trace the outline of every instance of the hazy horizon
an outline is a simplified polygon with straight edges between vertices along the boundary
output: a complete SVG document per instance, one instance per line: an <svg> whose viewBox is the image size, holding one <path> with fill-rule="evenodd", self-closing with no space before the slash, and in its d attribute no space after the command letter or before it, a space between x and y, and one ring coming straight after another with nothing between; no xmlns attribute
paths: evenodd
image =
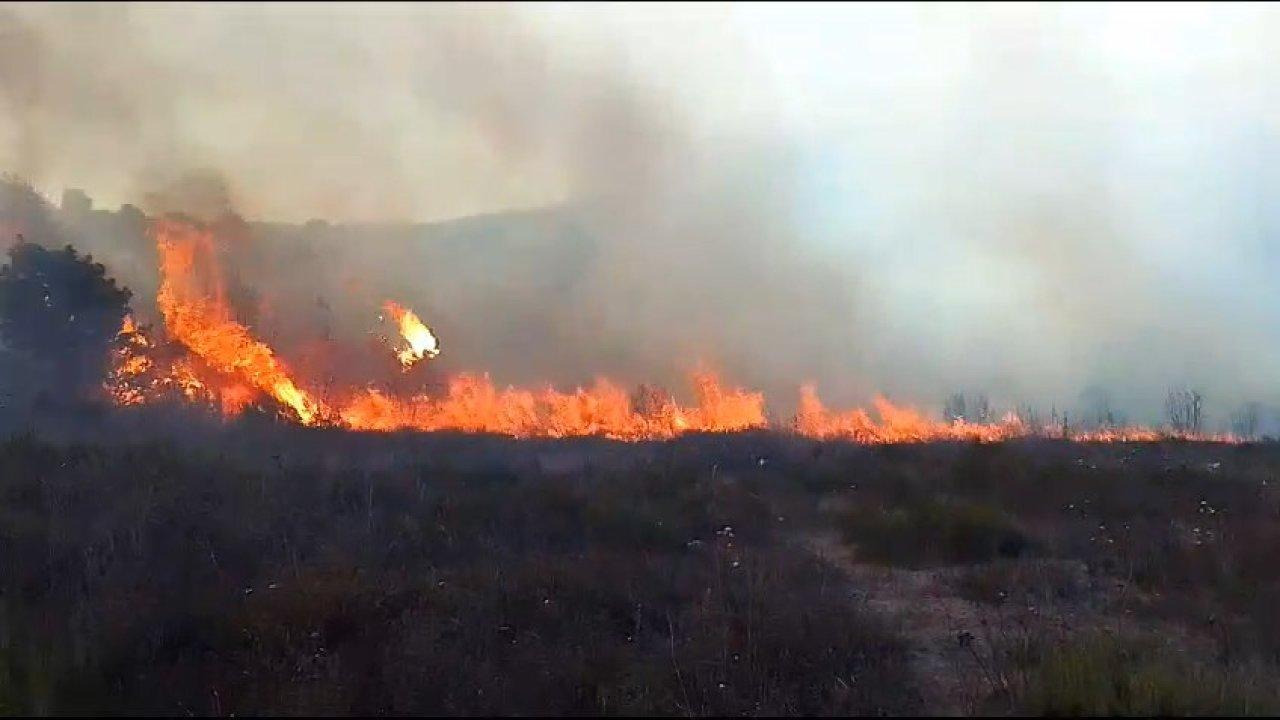
<svg viewBox="0 0 1280 720"><path fill-rule="evenodd" d="M99 5L84 7L14 4L0 7L0 165L56 198L63 188L82 188L103 208L132 202L151 212L232 210L251 220L302 223L316 217L339 225L425 223L518 210L568 207L599 251L548 310L560 334L528 352L534 367L664 378L702 357L742 384L773 390L811 380L837 402L861 401L876 391L931 407L952 391L984 392L1003 407L1023 402L1068 406L1092 385L1109 389L1117 407L1144 419L1156 414L1169 386L1200 386L1220 421L1239 402L1280 402L1280 290L1269 278L1280 249L1274 195L1280 84L1275 62L1280 10L1247 5L701 5L697 6ZM334 243L332 266L378 269L388 287L411 288L414 278L447 276L449 268L409 268L378 246ZM524 259L498 256L458 282L459 308L485 296L522 300L500 284ZM425 286L417 298L467 339L467 317ZM503 344L476 336L474 347Z"/></svg>

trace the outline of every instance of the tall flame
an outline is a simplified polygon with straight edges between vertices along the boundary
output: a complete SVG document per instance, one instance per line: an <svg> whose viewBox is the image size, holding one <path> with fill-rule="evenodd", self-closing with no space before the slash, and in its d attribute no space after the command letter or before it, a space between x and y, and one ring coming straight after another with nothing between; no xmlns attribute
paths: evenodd
<svg viewBox="0 0 1280 720"><path fill-rule="evenodd" d="M212 233L189 224L172 220L160 220L152 226L160 261L161 281L156 299L168 333L214 370L246 382L253 387L268 394L293 412L302 424L310 425L327 412L320 403L299 387L290 376L286 367L266 344L255 339L249 329L233 319L220 275L215 272L203 279L197 271L197 259L201 267L218 268L214 258L214 239Z"/></svg>

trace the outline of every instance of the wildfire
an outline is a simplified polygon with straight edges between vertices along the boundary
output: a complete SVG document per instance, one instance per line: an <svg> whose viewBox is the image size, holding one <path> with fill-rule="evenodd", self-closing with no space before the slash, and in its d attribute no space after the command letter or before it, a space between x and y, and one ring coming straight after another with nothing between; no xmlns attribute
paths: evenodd
<svg viewBox="0 0 1280 720"><path fill-rule="evenodd" d="M498 389L486 375L461 374L450 379L445 396L436 398L422 395L400 400L376 390L367 390L350 399L341 413L341 422L352 429L389 431L407 429L423 431L447 430L503 434L518 437L565 437L594 435L627 440L669 438L687 431L726 432L765 427L764 398L758 393L723 388L715 375L705 372L694 374L696 404L685 408L668 395L646 411L636 408L627 392L607 379L598 379L592 387L563 393L552 388L535 391L514 388Z"/></svg>
<svg viewBox="0 0 1280 720"><path fill-rule="evenodd" d="M159 220L153 227L160 262L161 280L156 300L169 335L214 370L234 381L220 388L219 396L232 395L223 399L223 407L243 408L244 383L270 395L291 411L303 425L314 424L327 410L293 381L287 369L266 344L255 339L248 328L233 319L214 254L213 233L190 224L173 220ZM202 277L199 268L208 268L208 274Z"/></svg>
<svg viewBox="0 0 1280 720"><path fill-rule="evenodd" d="M454 431L491 433L522 437L600 436L623 440L665 439L689 432L732 432L769 427L763 394L724 385L716 373L702 369L692 374L693 404L683 405L667 392L643 386L634 396L612 381L601 377L590 387L564 391L549 387L536 390L496 386L486 374L461 373L447 380L443 393L398 395L377 387L328 389L325 402L296 377L270 347L234 316L216 257L216 239L211 231L186 221L167 219L153 223L161 280L157 298L166 340L159 342L127 316L120 329L106 390L119 405L136 405L168 397L206 404L231 418L269 397L284 416L304 425L332 425L358 431ZM944 422L877 396L871 409L830 410L820 399L814 386L804 385L791 430L801 436L872 444L956 440L989 442L1034 435L1089 441L1142 441L1191 436L1142 428L1117 428L1070 434L1065 429L1029 427L1012 414L992 423ZM389 300L382 307L396 323L402 341L393 348L404 371L440 353L439 339L413 311ZM1195 436L1199 439L1232 440L1223 436Z"/></svg>
<svg viewBox="0 0 1280 720"><path fill-rule="evenodd" d="M106 383L107 392L118 405L135 405L143 403L146 399L146 390L139 385L139 379L155 365L152 359L146 352L152 346L150 340L140 331L131 315L126 315L118 332L112 359L112 367Z"/></svg>
<svg viewBox="0 0 1280 720"><path fill-rule="evenodd" d="M862 408L845 411L829 411L820 400L814 386L806 385L801 388L800 404L795 421L795 429L798 434L821 439L843 439L866 443L892 443L946 440L971 440L992 442L1031 434L1030 430L1013 415L1006 415L999 423L937 422L911 408L898 406L881 397L876 397L873 402L878 421Z"/></svg>
<svg viewBox="0 0 1280 720"><path fill-rule="evenodd" d="M186 401L210 404L218 400L198 374L192 358L182 355L175 355L172 350L159 344L130 316L126 315L118 332L112 360L112 367L104 386L108 394L119 405L137 405L168 397L178 397ZM244 406L229 407L224 401L223 407L232 415Z"/></svg>
<svg viewBox="0 0 1280 720"><path fill-rule="evenodd" d="M404 370L408 370L423 359L436 357L440 352L439 341L429 327L423 323L413 311L405 308L392 301L387 301L384 305L384 309L397 324L401 336L408 345L396 349L396 355Z"/></svg>

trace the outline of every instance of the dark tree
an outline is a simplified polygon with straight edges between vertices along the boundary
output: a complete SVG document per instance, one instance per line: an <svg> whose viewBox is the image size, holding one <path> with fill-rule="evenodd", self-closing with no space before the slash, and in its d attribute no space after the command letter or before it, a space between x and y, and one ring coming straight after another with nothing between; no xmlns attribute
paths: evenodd
<svg viewBox="0 0 1280 720"><path fill-rule="evenodd" d="M1170 391L1166 399L1165 410L1167 420L1174 431L1193 433L1199 432L1202 426L1203 418L1203 397L1199 391L1192 389L1176 389Z"/></svg>
<svg viewBox="0 0 1280 720"><path fill-rule="evenodd" d="M964 421L970 423L988 423L994 419L987 396L984 392L971 396L966 396L962 393L956 393L947 398L944 404L943 414L945 419L950 422Z"/></svg>
<svg viewBox="0 0 1280 720"><path fill-rule="evenodd" d="M1231 417L1231 429L1233 434L1242 439L1249 440L1256 439L1258 431L1260 412L1260 405L1255 402L1248 402L1236 410Z"/></svg>
<svg viewBox="0 0 1280 720"><path fill-rule="evenodd" d="M29 237L44 238L59 237L60 232L56 223L54 210L43 196L23 180L7 174L0 176L0 234L0 240L12 238L14 234L21 233Z"/></svg>
<svg viewBox="0 0 1280 720"><path fill-rule="evenodd" d="M1081 411L1079 417L1084 425L1096 428L1113 428L1120 424L1114 411L1111 393L1107 389L1097 385L1091 385L1083 390L1080 395Z"/></svg>
<svg viewBox="0 0 1280 720"><path fill-rule="evenodd" d="M108 277L102 264L93 262L91 256L81 256L69 245L61 250L53 250L25 241L19 235L18 242L9 250L10 262L0 269L0 338L6 352L32 370L30 376L77 394L97 387L104 376L110 348L128 311L130 292Z"/></svg>
<svg viewBox="0 0 1280 720"><path fill-rule="evenodd" d="M980 393L975 396L968 398L967 406L969 413L969 420L974 423L984 424L992 422L994 418L987 395L984 393Z"/></svg>
<svg viewBox="0 0 1280 720"><path fill-rule="evenodd" d="M1025 403L1018 406L1016 410L1016 414L1019 420L1026 429L1033 434L1040 434L1043 430L1043 420L1039 410L1029 403Z"/></svg>

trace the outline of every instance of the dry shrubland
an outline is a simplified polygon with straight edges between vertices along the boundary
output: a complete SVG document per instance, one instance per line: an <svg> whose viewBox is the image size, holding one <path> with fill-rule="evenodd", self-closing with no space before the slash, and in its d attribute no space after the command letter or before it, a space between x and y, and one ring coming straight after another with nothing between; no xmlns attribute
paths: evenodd
<svg viewBox="0 0 1280 720"><path fill-rule="evenodd" d="M0 444L0 538L4 551L0 702L9 713L268 714L905 714L922 712L1147 713L1265 712L1279 708L1269 677L1280 660L1280 628L1272 612L1280 595L1277 448L1267 445L1007 443L863 447L763 434L689 437L664 443L527 442L485 437L333 434L247 421L198 438L48 440L21 433ZM838 552L816 552L815 538L826 538Z"/></svg>

